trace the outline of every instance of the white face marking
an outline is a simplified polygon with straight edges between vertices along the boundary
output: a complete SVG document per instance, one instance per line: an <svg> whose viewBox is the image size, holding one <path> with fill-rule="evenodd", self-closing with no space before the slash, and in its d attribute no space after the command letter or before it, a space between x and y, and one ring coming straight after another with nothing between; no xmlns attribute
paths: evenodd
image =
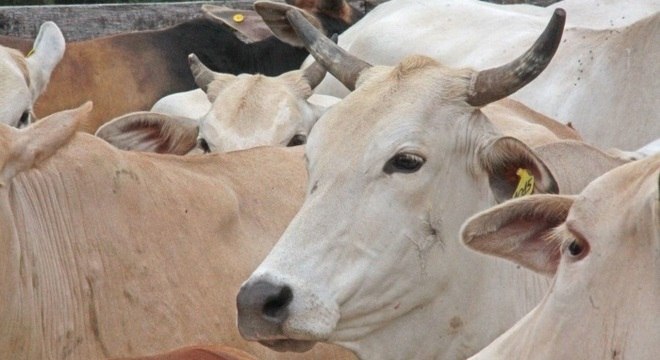
<svg viewBox="0 0 660 360"><path fill-rule="evenodd" d="M296 134L301 134L306 136L317 119L318 113L313 106L306 101L307 94L302 95L289 81L278 77L272 78L259 75L241 75L226 85L216 98L209 112L200 121L200 137L205 139L209 145L211 151L230 151L266 145L275 145L286 146Z"/></svg>

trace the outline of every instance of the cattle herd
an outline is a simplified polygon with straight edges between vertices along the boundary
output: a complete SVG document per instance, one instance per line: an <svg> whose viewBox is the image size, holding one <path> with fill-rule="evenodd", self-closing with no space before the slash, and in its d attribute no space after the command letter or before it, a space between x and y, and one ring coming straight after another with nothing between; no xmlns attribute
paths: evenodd
<svg viewBox="0 0 660 360"><path fill-rule="evenodd" d="M204 4L203 16L164 30L133 32L68 44L55 22L44 22L34 42L0 35L0 359L238 360L267 359L660 359L660 14L659 0L564 0L547 7L492 4L475 0L390 0L366 14L342 0L288 0L284 3L258 0L251 12Z"/></svg>

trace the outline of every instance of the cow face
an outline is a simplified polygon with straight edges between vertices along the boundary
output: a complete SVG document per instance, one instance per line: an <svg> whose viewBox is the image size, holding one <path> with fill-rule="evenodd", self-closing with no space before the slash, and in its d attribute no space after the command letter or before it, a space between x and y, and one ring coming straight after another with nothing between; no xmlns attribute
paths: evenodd
<svg viewBox="0 0 660 360"><path fill-rule="evenodd" d="M311 128L320 116L334 102L326 100L312 102L310 98L313 89L325 75L325 69L317 63L303 70L296 70L274 77L247 74L235 75L213 72L203 65L195 55L191 54L189 58L191 69L198 85L206 93L206 97L199 91L176 94L159 102L161 111L173 109L172 114L153 112L135 112L116 118L100 127L96 132L97 136L122 149L183 155L191 152L225 152L260 146L292 146L304 144ZM176 114L205 113L198 120Z"/></svg>
<svg viewBox="0 0 660 360"><path fill-rule="evenodd" d="M463 241L472 249L507 259L535 270L546 268L557 274L550 292L536 309L476 357L480 359L503 359L516 357L541 359L573 357L580 353L580 358L621 357L641 359L653 359L660 350L657 340L657 317L660 289L660 155L619 167L595 180L577 197L553 195L532 196L509 202L479 214L467 221L462 230Z"/></svg>
<svg viewBox="0 0 660 360"><path fill-rule="evenodd" d="M304 144L310 130L325 108L306 101L312 94L314 83L310 84L309 75L305 76L305 71L292 71L276 77L244 74L238 76L215 73L210 84L199 84L207 93L209 101L212 103L210 111L200 119L199 130L199 142L204 151L211 152L237 150L266 145L292 146ZM196 79L200 78L198 73Z"/></svg>
<svg viewBox="0 0 660 360"><path fill-rule="evenodd" d="M237 298L240 330L244 337L261 342L276 349L305 350L315 341L330 341L344 345L365 358L439 357L433 350L420 355L420 345L443 337L442 329L446 323L454 329L439 347L446 345L448 357L460 357L470 350L453 349L453 339L466 322L472 322L478 315L459 300L480 286L494 270L472 257L455 238L463 219L492 202L488 179L499 195L513 193L507 173L520 167L529 168L537 179L536 191L553 191L554 184L546 169L528 148L514 139L499 136L487 119L472 103L482 105L507 94L498 90L495 95L484 88L476 90L475 85L481 75L471 70L451 70L426 57L411 56L395 67L370 67L356 59L349 59L348 72L358 72L357 80L346 74L332 73L357 89L322 116L311 133L306 148L309 175L308 194L304 204L272 251L242 287ZM339 61L344 55L336 53L328 63ZM312 44L309 52L327 45Z"/></svg>
<svg viewBox="0 0 660 360"><path fill-rule="evenodd" d="M64 39L58 27L53 22L47 22L42 25L35 41L33 49L27 57L16 50L0 46L0 121L9 125L20 127L28 125L32 119L32 107L38 96L44 91L50 77L51 72L62 57L64 52Z"/></svg>

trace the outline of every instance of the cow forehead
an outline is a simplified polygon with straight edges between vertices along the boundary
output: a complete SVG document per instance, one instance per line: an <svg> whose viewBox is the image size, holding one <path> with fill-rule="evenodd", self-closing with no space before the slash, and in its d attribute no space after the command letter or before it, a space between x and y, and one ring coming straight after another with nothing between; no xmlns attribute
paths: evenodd
<svg viewBox="0 0 660 360"><path fill-rule="evenodd" d="M429 120L450 122L474 110L465 103L465 97L469 84L471 71L449 69L429 58L422 56L410 56L394 67L376 66L362 73L357 89L324 114L315 126L308 141L307 151L311 164L318 157L332 157L340 155L357 157L358 154L364 154L375 141L387 147L386 143L395 143L399 140L412 140L417 135L424 134L420 129L427 125ZM432 124L436 126L443 124Z"/></svg>
<svg viewBox="0 0 660 360"><path fill-rule="evenodd" d="M632 235L637 232L636 228L658 226L658 219L652 219L658 215L659 199L658 179L660 171L660 154L650 159L635 162L621 166L600 177L590 184L582 193L572 207L567 219L567 223L585 233L590 241L605 237L626 240L620 236L623 234ZM614 234L611 229L615 229Z"/></svg>
<svg viewBox="0 0 660 360"><path fill-rule="evenodd" d="M271 78L259 75L240 77L235 80L220 93L212 106L212 118L208 120L221 122L224 127L236 129L243 132L247 135L256 129L271 127L273 118L277 113L278 108L284 106L293 107L299 99L295 94L290 84L280 78Z"/></svg>

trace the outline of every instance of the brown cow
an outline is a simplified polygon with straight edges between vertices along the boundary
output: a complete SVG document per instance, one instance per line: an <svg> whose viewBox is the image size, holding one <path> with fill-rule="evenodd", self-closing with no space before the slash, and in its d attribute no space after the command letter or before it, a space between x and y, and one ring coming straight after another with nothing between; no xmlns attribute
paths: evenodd
<svg viewBox="0 0 660 360"><path fill-rule="evenodd" d="M130 112L149 109L157 100L168 94L190 90L196 87L187 62L187 56L193 52L213 71L235 74L246 73L259 73L272 76L298 68L309 53L303 48L297 48L284 43L272 36L260 41L246 44L237 38L227 26L212 17L207 10L207 17L191 20L164 30L135 32L70 43L59 66L54 71L49 88L36 104L35 111L38 117L74 107L90 99L96 104L89 120L82 129L92 133L104 122ZM361 13L342 0L291 1L306 11L307 15L315 19L327 34L340 33L361 17ZM0 36L0 44L9 44L26 52L32 47L31 42Z"/></svg>

